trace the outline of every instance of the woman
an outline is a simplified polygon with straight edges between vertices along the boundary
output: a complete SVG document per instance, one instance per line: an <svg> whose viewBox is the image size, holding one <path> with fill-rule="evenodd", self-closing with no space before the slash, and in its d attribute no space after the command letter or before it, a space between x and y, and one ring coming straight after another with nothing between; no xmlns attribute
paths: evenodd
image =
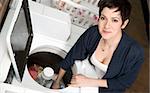
<svg viewBox="0 0 150 93"><path fill-rule="evenodd" d="M84 34L82 34L75 44L71 49L63 61L60 65L60 70L58 76L56 80L53 84L52 88L60 88L60 81L66 72L68 70L72 67L76 60L80 60L83 61L87 59L95 69L96 72L98 76L98 79L90 78L86 76L78 74L72 76L71 82L70 86L78 87L87 86L93 87L94 86L99 87L99 92L102 93L120 93L125 91L125 89L129 87L133 82L135 80L141 65L144 61L144 55L143 50L139 44L134 40L127 35L123 30L125 28L129 21L130 11L131 11L131 7L130 3L126 0L100 0L99 5L98 3L99 9L99 21L98 26L94 26L89 28Z"/></svg>

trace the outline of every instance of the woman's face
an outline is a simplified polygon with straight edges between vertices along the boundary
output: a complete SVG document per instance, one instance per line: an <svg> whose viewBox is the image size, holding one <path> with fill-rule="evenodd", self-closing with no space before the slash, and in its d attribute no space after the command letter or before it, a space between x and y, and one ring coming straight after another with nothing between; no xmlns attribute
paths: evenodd
<svg viewBox="0 0 150 93"><path fill-rule="evenodd" d="M116 13L117 8L110 9L106 7L102 10L101 15L99 19L99 25L98 23L99 27L99 31L103 38L109 40L107 39L112 39L121 35L122 35L122 30L120 29L122 29L127 25L122 23L123 22L121 16L120 11L117 11Z"/></svg>

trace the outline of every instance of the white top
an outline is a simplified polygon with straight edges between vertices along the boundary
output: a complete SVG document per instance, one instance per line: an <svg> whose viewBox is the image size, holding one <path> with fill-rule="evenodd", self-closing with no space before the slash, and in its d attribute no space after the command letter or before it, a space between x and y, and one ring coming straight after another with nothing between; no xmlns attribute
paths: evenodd
<svg viewBox="0 0 150 93"><path fill-rule="evenodd" d="M102 78L105 74L107 70L108 66L109 65L106 65L100 62L96 59L95 52L94 52L90 59L92 64L96 67L95 68L98 78Z"/></svg>

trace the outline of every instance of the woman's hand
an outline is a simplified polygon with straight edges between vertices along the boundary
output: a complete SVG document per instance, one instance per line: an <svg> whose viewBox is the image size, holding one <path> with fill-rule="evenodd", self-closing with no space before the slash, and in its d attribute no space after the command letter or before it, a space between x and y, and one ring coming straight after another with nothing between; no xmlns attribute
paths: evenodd
<svg viewBox="0 0 150 93"><path fill-rule="evenodd" d="M105 79L95 79L89 78L83 75L79 74L77 75L73 75L71 82L72 83L68 86L77 87L106 87L107 88L108 87L107 82L107 80Z"/></svg>
<svg viewBox="0 0 150 93"><path fill-rule="evenodd" d="M61 88L60 84L61 86L61 82L62 78L64 75L66 71L64 69L60 68L58 76L57 74L56 77L53 79L54 81L51 87L53 89L60 89Z"/></svg>
<svg viewBox="0 0 150 93"><path fill-rule="evenodd" d="M73 75L72 79L71 80L71 84L69 86L77 87L88 86L92 86L91 83L91 79L85 76L79 74L77 75Z"/></svg>
<svg viewBox="0 0 150 93"><path fill-rule="evenodd" d="M56 74L55 74L52 80L53 80L53 82L51 88L54 89L59 89L60 87L60 82L58 81L57 80L58 75Z"/></svg>
<svg viewBox="0 0 150 93"><path fill-rule="evenodd" d="M60 82L58 82L54 81L51 87L53 89L60 89Z"/></svg>

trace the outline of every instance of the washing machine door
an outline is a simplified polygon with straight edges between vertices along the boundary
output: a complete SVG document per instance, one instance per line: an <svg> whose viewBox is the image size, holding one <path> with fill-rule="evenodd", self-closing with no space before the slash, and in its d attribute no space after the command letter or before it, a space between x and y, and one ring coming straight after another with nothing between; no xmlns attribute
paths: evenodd
<svg viewBox="0 0 150 93"><path fill-rule="evenodd" d="M8 51L12 64L17 80L21 81L23 76L24 71L27 60L27 59L29 52L32 41L33 35L32 27L32 23L30 17L30 12L28 6L28 0L14 0L15 4L14 3L9 12L13 12L14 14L13 18L12 16L13 22L12 20L11 24L9 28L10 28L7 34L7 43Z"/></svg>

